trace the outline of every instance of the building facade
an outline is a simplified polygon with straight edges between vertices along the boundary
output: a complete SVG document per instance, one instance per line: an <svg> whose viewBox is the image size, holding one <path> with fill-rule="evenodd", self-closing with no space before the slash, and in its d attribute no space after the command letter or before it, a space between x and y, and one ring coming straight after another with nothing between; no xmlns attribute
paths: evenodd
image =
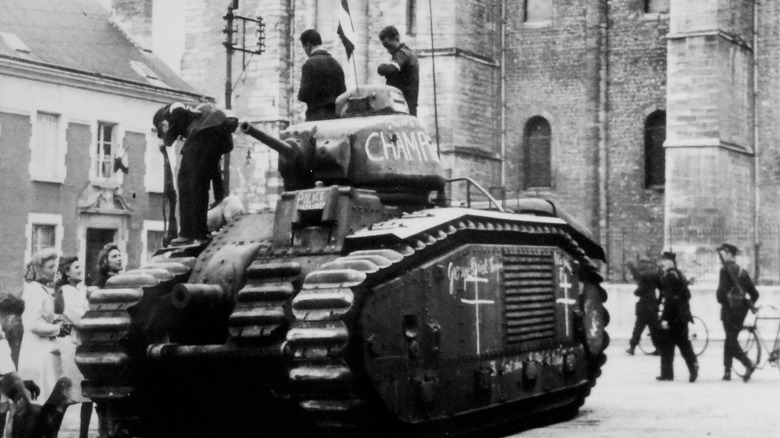
<svg viewBox="0 0 780 438"><path fill-rule="evenodd" d="M204 96L177 76L157 58L137 44L111 20L109 12L92 0L71 0L63 2L30 1L24 3L2 0L0 6L4 13L0 19L0 148L3 152L0 168L0 198L2 225L0 232L0 292L20 294L25 265L33 252L46 247L54 247L64 254L78 255L88 275L94 276L98 251L106 242L116 242L125 255L125 264L132 267L140 265L160 246L163 229L163 161L151 123L152 114L165 103L180 100L201 100ZM129 172L123 172L119 163L127 167Z"/></svg>

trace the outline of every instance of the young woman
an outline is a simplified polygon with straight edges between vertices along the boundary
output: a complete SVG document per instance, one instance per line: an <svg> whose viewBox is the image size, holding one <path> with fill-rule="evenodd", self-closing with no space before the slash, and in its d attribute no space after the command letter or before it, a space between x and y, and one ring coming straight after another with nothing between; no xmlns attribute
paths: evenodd
<svg viewBox="0 0 780 438"><path fill-rule="evenodd" d="M84 276L80 261L74 256L64 256L60 259L59 268L59 279L57 283L58 288L56 296L62 299L62 321L74 327L71 336L60 339L60 348L62 360L62 374L71 379L73 386L71 397L75 403L81 403L81 415L80 438L88 437L89 427L93 406L91 400L83 396L81 390L81 383L85 378L75 365L75 358L76 348L81 342L79 330L81 319L89 307L86 287L83 282Z"/></svg>
<svg viewBox="0 0 780 438"><path fill-rule="evenodd" d="M46 400L52 392L58 379L61 375L61 354L55 338L66 335L70 332L59 320L54 311L54 291L51 286L54 280L57 269L58 256L55 248L46 248L34 254L27 268L22 298L25 304L22 320L24 328L24 334L20 349L18 374L25 380L33 380L40 386L42 399Z"/></svg>
<svg viewBox="0 0 780 438"><path fill-rule="evenodd" d="M122 255L118 247L115 243L107 243L101 250L98 256L98 277L91 285L100 288L104 287L109 278L119 273L122 269Z"/></svg>

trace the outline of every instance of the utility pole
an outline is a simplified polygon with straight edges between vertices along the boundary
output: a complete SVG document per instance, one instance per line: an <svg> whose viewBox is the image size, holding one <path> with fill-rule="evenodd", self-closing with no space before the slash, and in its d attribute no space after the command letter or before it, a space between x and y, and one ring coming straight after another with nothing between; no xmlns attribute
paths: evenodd
<svg viewBox="0 0 780 438"><path fill-rule="evenodd" d="M232 95L234 88L232 79L233 75L233 53L237 51L242 52L242 73L246 69L247 63L246 53L254 54L262 54L265 48L264 44L265 36L264 22L260 16L253 18L243 16L233 13L239 6L239 0L231 0L224 18L226 22L226 26L223 32L227 35L224 44L226 51L225 103L225 109L232 109ZM223 171L224 187L225 193L229 193L230 181L230 153L223 155ZM255 46L248 48L246 42L247 23L255 23ZM234 39L237 34L240 38L240 45ZM238 26L234 29L234 22L238 22Z"/></svg>

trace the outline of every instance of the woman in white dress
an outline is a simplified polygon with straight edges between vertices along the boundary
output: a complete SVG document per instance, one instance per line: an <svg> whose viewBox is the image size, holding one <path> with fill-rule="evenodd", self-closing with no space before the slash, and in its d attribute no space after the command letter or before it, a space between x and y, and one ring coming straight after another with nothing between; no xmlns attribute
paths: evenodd
<svg viewBox="0 0 780 438"><path fill-rule="evenodd" d="M62 314L63 322L73 326L71 336L59 339L62 362L62 375L71 379L73 386L71 397L75 403L82 403L80 416L81 420L80 438L87 438L93 407L92 401L82 395L81 383L85 378L75 364L75 355L77 345L81 344L81 336L79 330L81 319L88 309L89 305L87 294L87 289L83 282L84 276L80 261L74 256L64 256L60 258L59 269L58 289L56 294L55 305L61 297Z"/></svg>
<svg viewBox="0 0 780 438"><path fill-rule="evenodd" d="M46 248L34 254L28 266L22 298L25 303L25 309L22 315L24 334L20 349L18 374L25 380L32 380L38 384L41 390L41 400L47 400L53 390L58 379L61 375L61 357L56 338L68 334L68 330L59 321L54 311L54 291L49 285L53 282L57 268L58 255L54 248Z"/></svg>

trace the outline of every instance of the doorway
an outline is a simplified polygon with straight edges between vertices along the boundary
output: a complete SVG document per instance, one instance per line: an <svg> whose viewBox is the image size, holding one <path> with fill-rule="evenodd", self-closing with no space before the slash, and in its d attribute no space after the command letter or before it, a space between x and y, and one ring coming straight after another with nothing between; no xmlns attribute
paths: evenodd
<svg viewBox="0 0 780 438"><path fill-rule="evenodd" d="M86 233L86 251L84 268L85 270L85 284L90 285L98 278L98 268L97 266L99 253L105 244L115 242L116 233L116 229L91 228L87 228Z"/></svg>

